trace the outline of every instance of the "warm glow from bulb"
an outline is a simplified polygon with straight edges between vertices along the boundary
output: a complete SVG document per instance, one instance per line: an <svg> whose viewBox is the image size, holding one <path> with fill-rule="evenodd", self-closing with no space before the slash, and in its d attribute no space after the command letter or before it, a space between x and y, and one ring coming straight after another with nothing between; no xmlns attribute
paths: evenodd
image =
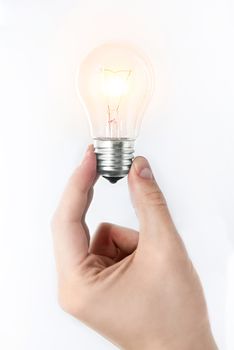
<svg viewBox="0 0 234 350"><path fill-rule="evenodd" d="M103 77L102 88L103 94L108 97L120 97L127 94L129 88L128 83L127 81L131 72L131 71L126 70L120 71L113 71L108 69L104 69L101 73Z"/></svg>
<svg viewBox="0 0 234 350"><path fill-rule="evenodd" d="M123 43L107 43L96 48L89 53L80 65L79 73L77 82L80 96L88 114L93 138L101 138L120 139L122 138L135 139L138 134L145 109L151 96L153 83L153 74L150 63L141 51L129 44Z"/></svg>
<svg viewBox="0 0 234 350"><path fill-rule="evenodd" d="M106 79L105 78L103 85L103 93L107 96L115 97L119 97L126 94L128 90L128 86L126 82L120 77L110 77Z"/></svg>

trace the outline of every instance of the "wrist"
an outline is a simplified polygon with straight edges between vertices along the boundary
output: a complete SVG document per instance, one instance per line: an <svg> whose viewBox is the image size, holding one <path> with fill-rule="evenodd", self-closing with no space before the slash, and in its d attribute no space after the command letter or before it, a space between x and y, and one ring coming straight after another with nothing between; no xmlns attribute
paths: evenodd
<svg viewBox="0 0 234 350"><path fill-rule="evenodd" d="M163 342L159 339L150 339L150 337L145 340L141 339L141 341L137 342L121 349L126 350L143 350L141 349L148 350L186 350L219 350L216 344L210 329L207 330L204 330L200 332L188 335L184 335L180 337L168 340Z"/></svg>
<svg viewBox="0 0 234 350"><path fill-rule="evenodd" d="M160 350L205 350L203 349L210 350L218 350L218 348L216 344L210 329L209 330L205 330L200 332L188 335L183 335L179 340L179 338L171 342L169 342L160 348ZM149 350L154 350L157 348L153 346L153 347L149 348Z"/></svg>
<svg viewBox="0 0 234 350"><path fill-rule="evenodd" d="M210 350L218 350L218 348L216 344L212 334L210 330L209 332L203 332L190 337L183 337L180 341L169 344L161 349L162 350L205 350L203 349ZM156 348L152 348L152 350L154 349Z"/></svg>

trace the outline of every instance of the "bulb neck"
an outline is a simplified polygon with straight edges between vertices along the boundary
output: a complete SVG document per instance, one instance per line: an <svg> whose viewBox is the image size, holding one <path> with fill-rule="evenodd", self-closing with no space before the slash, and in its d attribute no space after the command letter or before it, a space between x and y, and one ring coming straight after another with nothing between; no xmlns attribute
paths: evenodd
<svg viewBox="0 0 234 350"><path fill-rule="evenodd" d="M112 183L116 182L120 179L127 175L130 169L134 155L134 146L135 140L126 138L94 138L94 145L97 161L97 169L98 173L107 179Z"/></svg>

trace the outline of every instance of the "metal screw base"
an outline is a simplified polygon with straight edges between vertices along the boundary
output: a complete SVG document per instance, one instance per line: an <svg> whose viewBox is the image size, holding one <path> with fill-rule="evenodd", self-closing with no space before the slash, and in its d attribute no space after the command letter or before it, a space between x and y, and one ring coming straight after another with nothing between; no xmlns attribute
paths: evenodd
<svg viewBox="0 0 234 350"><path fill-rule="evenodd" d="M94 143L95 151L97 159L97 170L99 174L108 179L111 183L115 183L120 179L127 175L131 166L134 153L134 140L126 138L95 138Z"/></svg>

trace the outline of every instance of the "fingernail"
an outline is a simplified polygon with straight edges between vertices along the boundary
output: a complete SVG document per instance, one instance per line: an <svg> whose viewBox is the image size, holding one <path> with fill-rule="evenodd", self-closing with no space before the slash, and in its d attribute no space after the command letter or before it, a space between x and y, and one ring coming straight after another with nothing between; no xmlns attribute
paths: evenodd
<svg viewBox="0 0 234 350"><path fill-rule="evenodd" d="M89 158L89 157L93 155L93 149L94 151L93 146L91 143L87 148L84 156L83 161L84 161Z"/></svg>
<svg viewBox="0 0 234 350"><path fill-rule="evenodd" d="M149 164L147 160L143 157L137 157L134 161L133 163L135 167L135 169L138 175L143 178L148 179L152 179L153 177L153 175Z"/></svg>
<svg viewBox="0 0 234 350"><path fill-rule="evenodd" d="M90 156L88 155L93 154L94 149L93 144L89 144L86 151L85 157Z"/></svg>

